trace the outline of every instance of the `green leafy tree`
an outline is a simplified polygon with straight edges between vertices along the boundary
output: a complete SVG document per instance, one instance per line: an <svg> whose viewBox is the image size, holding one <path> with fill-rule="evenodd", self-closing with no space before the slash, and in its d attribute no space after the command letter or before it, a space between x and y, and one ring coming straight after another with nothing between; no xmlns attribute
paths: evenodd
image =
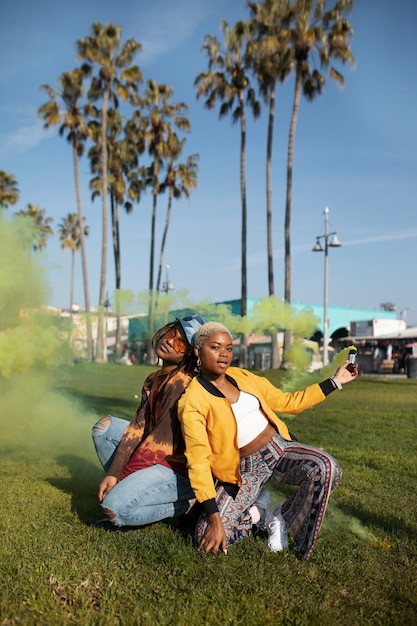
<svg viewBox="0 0 417 626"><path fill-rule="evenodd" d="M79 224L84 224L83 211L80 192L79 171L79 159L83 156L86 141L89 136L89 130L83 115L84 81L85 75L81 69L76 69L71 72L64 72L58 78L58 91L46 84L41 87L48 95L50 100L41 106L37 114L43 118L45 128L59 126L60 137L65 135L72 148L74 179ZM86 321L87 347L87 361L93 361L93 345L89 290L87 264L86 249L84 233L84 228L80 228L80 240Z"/></svg>
<svg viewBox="0 0 417 626"><path fill-rule="evenodd" d="M6 208L11 205L15 205L19 199L19 191L18 184L16 180L13 175L5 171L0 170L0 207L4 207Z"/></svg>
<svg viewBox="0 0 417 626"><path fill-rule="evenodd" d="M26 210L21 210L16 213L16 216L22 216L30 218L33 222L33 240L32 247L35 252L46 248L48 238L53 235L53 231L50 225L53 221L53 218L45 216L45 209L41 209L39 206L28 203Z"/></svg>
<svg viewBox="0 0 417 626"><path fill-rule="evenodd" d="M109 103L113 103L114 108L118 109L119 99L125 102L132 102L138 94L139 86L142 81L142 73L138 66L132 64L134 57L142 48L141 44L131 38L121 44L122 27L111 24L103 25L94 21L91 30L91 34L77 41L77 56L84 61L83 70L92 77L88 95L91 102L101 101L101 167L102 189L102 254L99 299L99 317L98 321L96 361L106 361L106 355L104 341L104 308L106 297L106 272L107 268L108 186L107 117Z"/></svg>
<svg viewBox="0 0 417 626"><path fill-rule="evenodd" d="M81 232L78 213L69 213L62 220L58 226L58 230L62 249L71 251L71 275L70 298L70 314L73 315L74 291L74 269L75 253L79 251L81 247ZM86 224L83 229L84 238L88 236L89 230Z"/></svg>
<svg viewBox="0 0 417 626"><path fill-rule="evenodd" d="M215 36L206 35L202 49L208 56L208 69L198 75L195 81L198 97L205 97L205 107L212 110L218 101L220 102L219 117L223 118L226 114L231 113L233 123L240 122L240 179L242 215L241 244L241 314L244 318L247 313L247 211L246 188L246 122L245 95L247 104L256 118L260 113L260 105L256 97L255 90L251 87L249 78L250 68L247 63L247 48L250 37L249 25L243 22L238 22L231 28L225 19L222 23L223 37L223 47ZM246 341L242 336L241 349L241 366L247 366Z"/></svg>
<svg viewBox="0 0 417 626"><path fill-rule="evenodd" d="M291 226L292 182L295 133L298 116L301 93L310 101L323 92L325 78L320 70L326 70L330 78L343 85L345 79L332 63L335 61L343 64L355 62L350 47L353 30L347 18L353 7L353 0L338 0L331 9L327 9L328 2L324 0L296 0L290 4L291 12L289 27L285 35L289 39L295 76L294 95L288 142L285 223L285 282L284 297L287 302L291 303L291 248L290 244ZM284 353L289 349L291 340L290 333L284 332Z"/></svg>

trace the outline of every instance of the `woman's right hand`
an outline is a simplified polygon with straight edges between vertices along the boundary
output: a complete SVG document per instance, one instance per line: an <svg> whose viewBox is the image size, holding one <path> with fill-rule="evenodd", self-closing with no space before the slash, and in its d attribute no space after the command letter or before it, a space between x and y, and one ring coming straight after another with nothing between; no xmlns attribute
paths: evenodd
<svg viewBox="0 0 417 626"><path fill-rule="evenodd" d="M111 475L103 477L104 478L99 485L98 496L99 502L102 502L104 498L116 485L118 481L116 477Z"/></svg>
<svg viewBox="0 0 417 626"><path fill-rule="evenodd" d="M225 529L219 513L215 513L209 516L209 522L205 533L198 547L199 550L203 550L207 555L211 550L216 555L220 549L225 554L227 554Z"/></svg>

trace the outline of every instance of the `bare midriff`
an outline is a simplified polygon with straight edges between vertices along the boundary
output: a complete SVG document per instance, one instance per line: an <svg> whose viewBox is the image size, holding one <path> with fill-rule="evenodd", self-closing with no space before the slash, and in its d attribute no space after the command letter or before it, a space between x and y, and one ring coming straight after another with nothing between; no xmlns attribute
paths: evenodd
<svg viewBox="0 0 417 626"><path fill-rule="evenodd" d="M250 455L256 452L266 445L277 432L275 428L269 423L266 427L257 437L247 444L241 448L240 448L239 452L241 457L245 457Z"/></svg>

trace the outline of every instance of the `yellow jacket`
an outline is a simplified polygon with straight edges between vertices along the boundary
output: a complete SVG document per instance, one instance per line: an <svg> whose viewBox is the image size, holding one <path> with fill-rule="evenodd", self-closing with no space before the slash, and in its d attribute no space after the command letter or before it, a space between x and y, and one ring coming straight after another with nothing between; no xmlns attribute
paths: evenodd
<svg viewBox="0 0 417 626"><path fill-rule="evenodd" d="M186 448L185 452L191 485L198 501L202 503L207 502L206 513L214 512L213 503L216 493L213 479L240 487L242 481L239 470L240 458L237 442L237 424L230 403L216 387L203 377L199 376L191 381L178 403L178 416L181 423ZM332 388L321 384L314 384L301 391L294 393L284 392L277 388L265 378L240 368L230 367L226 373L229 378L239 389L257 397L263 412L269 421L273 424L284 439L291 440L291 436L286 425L275 413L297 414L323 401Z"/></svg>

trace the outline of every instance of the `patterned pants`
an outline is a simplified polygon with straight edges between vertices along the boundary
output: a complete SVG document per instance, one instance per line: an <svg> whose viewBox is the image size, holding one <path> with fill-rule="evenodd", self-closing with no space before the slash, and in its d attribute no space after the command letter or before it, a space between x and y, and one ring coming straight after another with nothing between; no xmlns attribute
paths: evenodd
<svg viewBox="0 0 417 626"><path fill-rule="evenodd" d="M233 544L250 535L252 531L252 521L248 512L265 483L271 479L281 484L298 486L297 490L282 506L282 515L298 549L303 557L308 559L311 555L319 533L330 495L341 479L342 472L338 463L332 456L321 450L293 441L286 441L277 433L267 445L252 455L241 458L240 471L243 483L235 499L229 496L221 485L216 491L216 500L225 529L228 547ZM196 529L197 546L203 537L208 523L205 513L200 516Z"/></svg>

